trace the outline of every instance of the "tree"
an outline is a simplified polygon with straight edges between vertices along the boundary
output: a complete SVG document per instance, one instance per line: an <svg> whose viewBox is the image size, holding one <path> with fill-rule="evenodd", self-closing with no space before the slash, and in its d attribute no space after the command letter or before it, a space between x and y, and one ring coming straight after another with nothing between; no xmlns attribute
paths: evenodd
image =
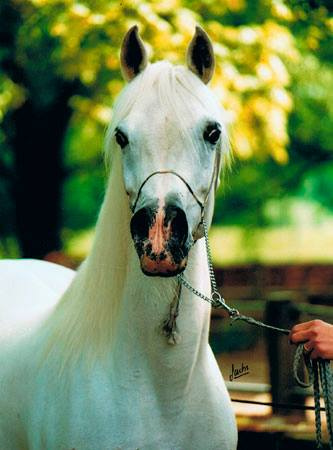
<svg viewBox="0 0 333 450"><path fill-rule="evenodd" d="M289 78L286 62L296 60L298 55L293 37L286 25L281 24L291 12L281 3L270 1L247 2L174 0L170 1L158 0L147 2L138 0L77 2L69 0L2 0L0 14L1 37L0 51L2 94L0 98L1 148L13 153L11 168L16 177L10 177L16 208L17 233L24 256L41 257L60 246L61 204L61 188L67 169L71 174L83 160L87 173L96 161L96 149L79 149L68 140L69 125L76 129L76 138L85 142L84 131L88 122L90 129L90 143L94 136L100 142L103 131L112 114L111 104L123 85L119 69L118 53L122 37L130 26L137 23L150 51L152 60L166 58L176 63L183 62L186 47L192 36L196 22L201 23L213 39L217 62L216 73L212 86L227 111L226 118L231 125L235 152L242 158L258 155L269 155L281 164L288 161L287 147L288 143L287 122L292 103L288 90ZM65 169L63 151L69 156Z"/></svg>
<svg viewBox="0 0 333 450"><path fill-rule="evenodd" d="M323 207L332 212L333 206L331 193L333 189L332 172L333 149L332 145L333 115L332 103L333 81L332 59L333 55L333 34L332 3L327 1L295 1L289 2L291 9L286 9L282 3L276 3L280 18L288 22L288 27L293 34L298 53L297 61L288 61L286 65L290 79L289 91L294 104L289 116L287 130L289 138L288 151L288 163L280 165L268 155L257 156L234 166L233 176L228 177L224 192L220 191L218 195L215 222L228 224L244 224L248 227L254 227L290 223L291 218L285 208L286 204L283 200L291 197L306 199L317 204L324 213ZM281 203L281 212L274 221L267 211L271 199Z"/></svg>

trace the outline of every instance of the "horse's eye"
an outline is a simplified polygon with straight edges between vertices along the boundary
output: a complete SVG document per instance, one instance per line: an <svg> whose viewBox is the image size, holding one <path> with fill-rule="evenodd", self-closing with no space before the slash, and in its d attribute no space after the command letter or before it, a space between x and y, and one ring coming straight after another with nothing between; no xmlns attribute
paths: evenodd
<svg viewBox="0 0 333 450"><path fill-rule="evenodd" d="M218 123L214 123L207 126L204 132L203 136L205 140L206 141L213 145L216 144L220 137L221 133L221 127Z"/></svg>
<svg viewBox="0 0 333 450"><path fill-rule="evenodd" d="M127 136L118 128L116 128L115 133L116 142L118 143L118 144L122 149L127 146L129 142Z"/></svg>

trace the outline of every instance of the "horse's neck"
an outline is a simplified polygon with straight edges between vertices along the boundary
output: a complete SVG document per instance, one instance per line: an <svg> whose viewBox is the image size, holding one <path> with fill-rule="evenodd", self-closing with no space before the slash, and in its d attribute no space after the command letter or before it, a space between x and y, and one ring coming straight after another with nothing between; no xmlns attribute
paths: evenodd
<svg viewBox="0 0 333 450"><path fill-rule="evenodd" d="M141 273L137 256L132 250L126 284L120 306L119 317L117 323L113 354L118 373L132 371L145 377L149 376L151 382L170 395L170 383L174 395L178 395L189 387L194 367L203 360L206 354L208 335L210 309L208 305L196 298L186 289L182 289L179 315L177 319L177 326L180 337L180 342L171 346L162 331L163 323L169 316L170 305L175 297L177 283L175 279L148 277ZM209 295L209 280L205 256L204 241L197 242L190 252L189 264L185 274L187 279L200 290ZM177 386L174 385L177 378Z"/></svg>
<svg viewBox="0 0 333 450"><path fill-rule="evenodd" d="M189 375L194 365L201 356L201 350L206 348L209 322L209 306L196 298L186 289L182 290L180 311L177 323L182 340L180 344L173 346L168 345L166 337L162 335L162 323L167 318L170 306L175 294L176 279L147 277L140 270L139 263L129 232L130 213L127 198L123 189L119 190L121 175L112 177L99 218L94 245L91 253L61 301L55 313L51 318L46 329L51 331L51 346L59 348L63 356L64 366L80 354L91 360L98 358L110 358L120 370L132 365L145 371L149 366L156 377L165 376L166 370L176 370ZM209 278L205 255L204 241L200 239L190 251L188 267L185 272L186 278L198 289L209 295Z"/></svg>

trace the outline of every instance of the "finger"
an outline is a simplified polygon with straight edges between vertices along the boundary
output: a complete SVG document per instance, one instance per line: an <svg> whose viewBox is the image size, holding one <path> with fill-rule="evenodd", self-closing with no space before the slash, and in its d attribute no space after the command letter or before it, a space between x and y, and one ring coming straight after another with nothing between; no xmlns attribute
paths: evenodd
<svg viewBox="0 0 333 450"><path fill-rule="evenodd" d="M311 338L311 331L309 330L305 330L307 331L293 332L292 332L290 336L290 340L294 343L298 343L302 342L307 341Z"/></svg>
<svg viewBox="0 0 333 450"><path fill-rule="evenodd" d="M314 323L314 321L307 321L309 322L305 322L298 324L296 324L292 329L292 331L298 332L299 331L304 331L310 328Z"/></svg>
<svg viewBox="0 0 333 450"><path fill-rule="evenodd" d="M321 357L317 349L313 349L313 350L310 354L310 358L313 359L317 359Z"/></svg>

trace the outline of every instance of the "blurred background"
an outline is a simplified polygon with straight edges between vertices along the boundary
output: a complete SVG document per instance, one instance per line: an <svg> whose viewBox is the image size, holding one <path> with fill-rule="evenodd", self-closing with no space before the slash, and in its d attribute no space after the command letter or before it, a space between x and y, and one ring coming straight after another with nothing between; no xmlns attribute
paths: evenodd
<svg viewBox="0 0 333 450"><path fill-rule="evenodd" d="M131 25L138 24L149 51L151 60L167 59L175 63L183 63L186 48L193 34L196 23L200 23L213 40L217 63L211 86L225 109L235 158L231 170L227 170L218 193L211 242L219 286L229 302L247 314L287 327L298 321L319 317L333 323L333 7L331 0L158 0L147 2L139 0L2 0L0 4L0 258L41 258L75 267L85 258L93 238L95 221L103 198L106 175L102 154L105 131L112 114L112 104L123 86L118 57L122 37ZM229 321L215 313L212 319L211 341L232 396L241 398L308 401L289 380L287 358L291 348L282 338L276 338L240 324L229 326ZM246 405L234 402L240 429L248 446L250 441L265 448L287 448L294 438L304 449L313 438L313 417L309 414L293 411ZM231 373L248 365L248 372L239 380L230 380ZM281 370L281 354L285 368Z"/></svg>

